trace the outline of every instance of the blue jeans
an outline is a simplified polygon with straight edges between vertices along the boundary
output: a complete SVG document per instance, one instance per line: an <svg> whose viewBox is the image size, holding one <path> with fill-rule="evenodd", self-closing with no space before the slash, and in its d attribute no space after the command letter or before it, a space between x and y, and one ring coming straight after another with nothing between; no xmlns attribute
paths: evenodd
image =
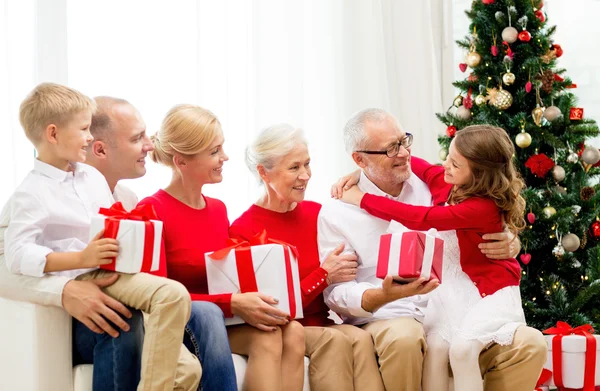
<svg viewBox="0 0 600 391"><path fill-rule="evenodd" d="M222 310L214 303L202 301L192 301L191 315L184 332L184 344L191 352L197 356L202 366L201 389L205 391L237 391L236 376Z"/></svg>
<svg viewBox="0 0 600 391"><path fill-rule="evenodd" d="M144 337L144 323L142 311L130 309L132 315L131 319L124 318L131 328L127 333L113 326L119 331L119 337L114 338L106 333L100 334L95 333L82 323L73 318L73 365L93 364L93 391L127 391L136 390L140 379L142 349Z"/></svg>

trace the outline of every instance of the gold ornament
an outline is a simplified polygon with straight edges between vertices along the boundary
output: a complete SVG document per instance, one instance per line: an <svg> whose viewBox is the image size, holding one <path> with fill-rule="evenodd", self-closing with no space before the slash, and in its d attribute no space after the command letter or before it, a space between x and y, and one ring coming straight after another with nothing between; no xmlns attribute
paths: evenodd
<svg viewBox="0 0 600 391"><path fill-rule="evenodd" d="M481 62L481 55L474 51L472 51L468 53L466 60L467 65L472 68L474 68L478 66Z"/></svg>
<svg viewBox="0 0 600 391"><path fill-rule="evenodd" d="M545 54L541 56L542 61L546 64L548 64L553 60L557 58L556 51L554 50L548 50Z"/></svg>
<svg viewBox="0 0 600 391"><path fill-rule="evenodd" d="M532 116L534 121L537 126L541 126L541 120L544 113L544 108L543 108L538 105L537 107L532 110Z"/></svg>
<svg viewBox="0 0 600 391"><path fill-rule="evenodd" d="M488 93L489 99L490 104L500 110L506 110L512 105L513 99L512 95L508 91L501 89L492 88L488 89Z"/></svg>
<svg viewBox="0 0 600 391"><path fill-rule="evenodd" d="M439 154L438 155L441 161L445 161L447 157L448 153L448 151L444 148L442 148L439 152Z"/></svg>
<svg viewBox="0 0 600 391"><path fill-rule="evenodd" d="M463 99L462 95L459 95L454 99L453 104L456 107L458 107L462 105Z"/></svg>
<svg viewBox="0 0 600 391"><path fill-rule="evenodd" d="M559 108L555 106L551 106L547 108L546 108L543 115L547 120L551 122L557 119L562 114Z"/></svg>
<svg viewBox="0 0 600 391"><path fill-rule="evenodd" d="M511 72L506 72L502 77L503 83L508 86L512 85L515 81L516 80L516 76Z"/></svg>
<svg viewBox="0 0 600 391"><path fill-rule="evenodd" d="M461 107L458 107L456 115L457 117L463 120L470 120L471 118L471 111L463 106L459 106Z"/></svg>
<svg viewBox="0 0 600 391"><path fill-rule="evenodd" d="M483 95L480 94L475 97L475 101L476 105L481 106L487 103L487 98Z"/></svg>
<svg viewBox="0 0 600 391"><path fill-rule="evenodd" d="M573 252L579 249L581 243L579 238L576 234L569 233L562 238L561 243L565 250L569 252Z"/></svg>
<svg viewBox="0 0 600 391"><path fill-rule="evenodd" d="M564 169L564 168L559 165L555 165L552 171L553 177L556 180L554 181L560 182L565 179L566 173Z"/></svg>
<svg viewBox="0 0 600 391"><path fill-rule="evenodd" d="M543 209L542 211L546 218L549 218L553 216L557 212L555 208L549 205L544 208Z"/></svg>
<svg viewBox="0 0 600 391"><path fill-rule="evenodd" d="M522 148L526 148L530 146L532 142L532 138L530 134L522 130L521 133L520 133L516 136L515 141L518 147Z"/></svg>

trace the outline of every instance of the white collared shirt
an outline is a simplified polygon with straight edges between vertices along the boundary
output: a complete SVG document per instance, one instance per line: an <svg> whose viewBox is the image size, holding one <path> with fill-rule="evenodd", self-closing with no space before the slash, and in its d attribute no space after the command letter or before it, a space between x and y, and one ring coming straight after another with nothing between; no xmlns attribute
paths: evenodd
<svg viewBox="0 0 600 391"><path fill-rule="evenodd" d="M51 252L64 252L81 251L87 246L91 217L97 214L100 207L110 207L113 198L105 178L100 172L91 166L79 163L74 165L74 171L66 172L36 159L32 170L18 187L0 214L0 226L7 225L5 233L5 258L8 269L13 273L39 277L43 276L47 255ZM91 269L78 269L76 270L53 273L61 276L74 277Z"/></svg>
<svg viewBox="0 0 600 391"><path fill-rule="evenodd" d="M339 200L331 200L322 206L318 219L318 238L320 257L323 262L328 254L340 244L345 243L344 253L355 252L358 258L358 270L356 280L344 283L334 284L325 289L324 296L326 304L343 318L345 323L358 325L377 320L409 316L422 321L428 297L421 295L402 299L386 304L373 313L366 311L362 308L362 295L367 290L381 287L383 281L376 277L376 269L380 236L386 232L390 222L377 218L356 206L345 203ZM362 172L358 186L363 192L382 196L409 204L427 206L432 205L432 196L426 184L413 174L405 181L399 197L394 197L385 193L369 180Z"/></svg>

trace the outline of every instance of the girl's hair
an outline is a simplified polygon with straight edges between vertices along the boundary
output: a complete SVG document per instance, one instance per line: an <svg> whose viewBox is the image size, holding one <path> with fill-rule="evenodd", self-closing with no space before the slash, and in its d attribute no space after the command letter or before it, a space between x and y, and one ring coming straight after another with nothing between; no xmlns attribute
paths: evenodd
<svg viewBox="0 0 600 391"><path fill-rule="evenodd" d="M492 199L500 210L504 218L505 224L512 233L517 234L525 228L524 212L526 204L520 193L525 186L524 182L513 164L514 146L505 129L488 125L471 125L457 132L454 142L454 146L459 153L467 159L472 172L472 183L453 188L449 198L449 203L456 204L470 197L483 197Z"/></svg>
<svg viewBox="0 0 600 391"><path fill-rule="evenodd" d="M166 115L158 132L151 137L154 147L154 151L150 152L151 159L155 162L172 168L174 167L173 156L177 153L188 156L194 155L204 150L209 147L221 130L221 125L216 116L211 112L199 106L187 104L182 104L173 107Z"/></svg>

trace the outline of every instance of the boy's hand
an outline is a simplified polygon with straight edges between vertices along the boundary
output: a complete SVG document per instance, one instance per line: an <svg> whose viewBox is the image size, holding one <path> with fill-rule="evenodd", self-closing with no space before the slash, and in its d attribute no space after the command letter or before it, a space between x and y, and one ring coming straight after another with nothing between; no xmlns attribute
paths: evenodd
<svg viewBox="0 0 600 391"><path fill-rule="evenodd" d="M118 241L115 239L103 238L104 230L101 230L91 241L85 249L80 252L80 260L81 268L91 268L111 263L113 258L117 257L119 250Z"/></svg>

